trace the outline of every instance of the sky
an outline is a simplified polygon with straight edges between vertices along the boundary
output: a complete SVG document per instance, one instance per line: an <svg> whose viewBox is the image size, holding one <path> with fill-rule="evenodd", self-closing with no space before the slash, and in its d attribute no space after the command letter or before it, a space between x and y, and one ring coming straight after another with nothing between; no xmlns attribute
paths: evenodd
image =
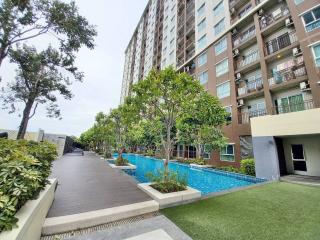
<svg viewBox="0 0 320 240"><path fill-rule="evenodd" d="M95 42L96 46L94 50L89 50L85 48L81 49L77 55L77 66L86 75L83 83L75 83L70 87L75 97L70 101L64 100L63 98L58 101L62 115L62 120L46 118L45 107L38 108L36 115L30 120L27 131L37 131L41 129L48 133L64 134L78 136L93 125L95 116L99 111L108 112L119 105L124 61L124 53L142 13L147 3L147 0L96 0L92 1L84 0L75 0L81 14L87 18L90 23L97 26L98 35ZM0 108L0 129L18 129L21 119L18 114L9 114ZM0 87L5 86L6 82L14 81L15 71L16 66L5 61L0 70L0 75L2 79L0 83ZM49 36L45 36L38 44L48 43L54 40Z"/></svg>

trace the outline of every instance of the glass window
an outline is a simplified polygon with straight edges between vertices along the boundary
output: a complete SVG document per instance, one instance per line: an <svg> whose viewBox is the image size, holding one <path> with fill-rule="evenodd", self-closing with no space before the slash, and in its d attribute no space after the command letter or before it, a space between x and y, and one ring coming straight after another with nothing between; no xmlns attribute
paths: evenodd
<svg viewBox="0 0 320 240"><path fill-rule="evenodd" d="M207 63L207 53L204 53L198 57L198 67L199 67Z"/></svg>
<svg viewBox="0 0 320 240"><path fill-rule="evenodd" d="M198 25L198 33L203 32L201 31L205 30L206 26L206 19L204 18Z"/></svg>
<svg viewBox="0 0 320 240"><path fill-rule="evenodd" d="M216 43L214 47L215 51L215 55L218 55L225 51L227 48L227 39L225 36L224 38L220 40L220 41Z"/></svg>
<svg viewBox="0 0 320 240"><path fill-rule="evenodd" d="M304 0L294 0L295 4L297 5L301 4Z"/></svg>
<svg viewBox="0 0 320 240"><path fill-rule="evenodd" d="M320 6L319 6L306 13L302 16L306 31L309 32L320 27Z"/></svg>
<svg viewBox="0 0 320 240"><path fill-rule="evenodd" d="M221 148L220 153L220 160L223 161L233 161L231 162L235 161L234 149L234 145L233 144L229 144L225 146L226 147Z"/></svg>
<svg viewBox="0 0 320 240"><path fill-rule="evenodd" d="M222 13L223 11L224 13L224 8L223 1L222 1L218 3L213 10L214 17L215 16L216 16Z"/></svg>
<svg viewBox="0 0 320 240"><path fill-rule="evenodd" d="M204 3L198 8L197 12L198 16L202 16L204 14L205 10L205 3Z"/></svg>
<svg viewBox="0 0 320 240"><path fill-rule="evenodd" d="M229 114L226 119L227 122L231 122L232 120L232 107L230 106L226 106L225 109L228 114Z"/></svg>
<svg viewBox="0 0 320 240"><path fill-rule="evenodd" d="M216 76L218 77L228 72L229 71L228 64L228 59L226 59L221 62L217 64L216 65Z"/></svg>
<svg viewBox="0 0 320 240"><path fill-rule="evenodd" d="M200 73L198 77L201 85L206 84L208 81L208 72L206 71L201 73Z"/></svg>
<svg viewBox="0 0 320 240"><path fill-rule="evenodd" d="M293 144L292 146L291 144L292 158L294 160L305 160L303 145L301 144Z"/></svg>
<svg viewBox="0 0 320 240"><path fill-rule="evenodd" d="M206 35L203 35L198 41L198 48L200 49L205 47L207 43L206 42Z"/></svg>
<svg viewBox="0 0 320 240"><path fill-rule="evenodd" d="M312 48L315 61L316 66L319 67L320 67L320 44L318 44L312 47Z"/></svg>
<svg viewBox="0 0 320 240"><path fill-rule="evenodd" d="M225 20L224 18L214 26L214 32L215 36L216 36L222 32L224 31L225 27Z"/></svg>
<svg viewBox="0 0 320 240"><path fill-rule="evenodd" d="M228 81L224 83L217 86L217 97L220 99L230 96L230 81Z"/></svg>

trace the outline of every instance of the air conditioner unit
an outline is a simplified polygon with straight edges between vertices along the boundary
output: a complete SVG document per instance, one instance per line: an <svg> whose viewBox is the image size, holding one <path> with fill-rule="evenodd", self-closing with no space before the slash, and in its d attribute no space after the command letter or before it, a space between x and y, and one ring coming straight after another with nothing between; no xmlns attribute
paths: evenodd
<svg viewBox="0 0 320 240"><path fill-rule="evenodd" d="M305 91L310 89L310 83L309 85L308 81L304 81L306 82L301 82L300 85L300 89L301 91Z"/></svg>
<svg viewBox="0 0 320 240"><path fill-rule="evenodd" d="M239 56L240 52L239 49L235 49L234 51L233 49L233 57L235 57Z"/></svg>
<svg viewBox="0 0 320 240"><path fill-rule="evenodd" d="M294 57L301 55L302 53L300 48L299 47L295 47L294 49L293 47L293 56L296 56Z"/></svg>
<svg viewBox="0 0 320 240"><path fill-rule="evenodd" d="M233 15L237 12L236 11L235 8L231 8L230 10L230 14Z"/></svg>
<svg viewBox="0 0 320 240"><path fill-rule="evenodd" d="M285 21L286 28L287 27L289 27L293 25L293 22L291 18L287 18Z"/></svg>
<svg viewBox="0 0 320 240"><path fill-rule="evenodd" d="M237 28L233 28L231 31L232 35L236 35L238 32Z"/></svg>
<svg viewBox="0 0 320 240"><path fill-rule="evenodd" d="M264 10L262 9L261 8L258 12L258 15L261 16L264 14Z"/></svg>
<svg viewBox="0 0 320 240"><path fill-rule="evenodd" d="M242 77L241 73L237 73L235 76L235 77L238 82L239 79L240 81Z"/></svg>
<svg viewBox="0 0 320 240"><path fill-rule="evenodd" d="M185 66L185 70L187 73L190 69L190 67L188 65L186 68Z"/></svg>
<svg viewBox="0 0 320 240"><path fill-rule="evenodd" d="M244 100L243 99L239 99L238 102L238 107L240 107L244 106Z"/></svg>

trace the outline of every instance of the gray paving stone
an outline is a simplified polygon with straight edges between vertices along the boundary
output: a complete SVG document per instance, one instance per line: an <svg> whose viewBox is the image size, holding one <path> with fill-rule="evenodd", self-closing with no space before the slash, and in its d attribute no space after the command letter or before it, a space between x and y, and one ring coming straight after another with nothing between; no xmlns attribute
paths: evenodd
<svg viewBox="0 0 320 240"><path fill-rule="evenodd" d="M137 188L136 181L131 177L127 175L120 170L112 169L108 164L93 153L85 152L84 156L77 154L67 154L54 162L51 177L58 179L58 187L55 194L55 199L48 213L47 217L55 217L86 212L145 201L152 200L149 196Z"/></svg>

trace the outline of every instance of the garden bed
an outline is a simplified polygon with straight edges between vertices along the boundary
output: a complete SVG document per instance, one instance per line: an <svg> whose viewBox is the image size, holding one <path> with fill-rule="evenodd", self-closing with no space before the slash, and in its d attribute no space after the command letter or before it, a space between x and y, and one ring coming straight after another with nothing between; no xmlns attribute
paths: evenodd
<svg viewBox="0 0 320 240"><path fill-rule="evenodd" d="M142 184L138 184L138 188L142 190L159 203L160 208L164 208L183 204L195 201L200 199L201 197L201 192L197 190L190 187L187 187L187 189L182 191L167 193L162 193L155 189L151 186L153 183L140 183Z"/></svg>

